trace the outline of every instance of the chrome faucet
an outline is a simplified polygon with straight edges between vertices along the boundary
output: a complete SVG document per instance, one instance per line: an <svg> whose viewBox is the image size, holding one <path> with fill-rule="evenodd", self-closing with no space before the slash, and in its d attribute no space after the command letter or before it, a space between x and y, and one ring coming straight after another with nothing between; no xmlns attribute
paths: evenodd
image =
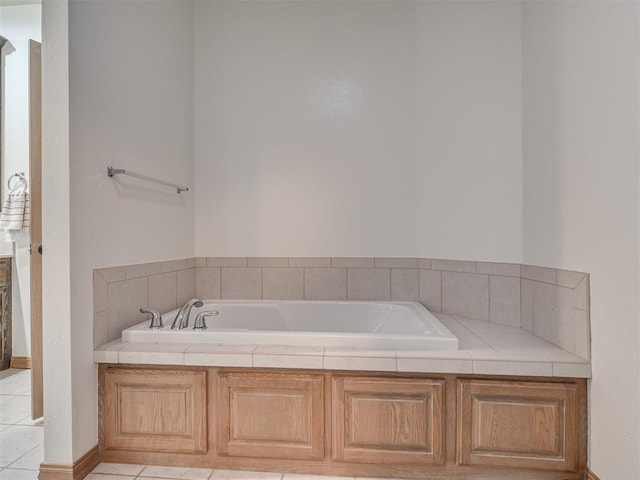
<svg viewBox="0 0 640 480"><path fill-rule="evenodd" d="M164 327L161 315L157 311L149 309L144 308L140 308L140 313L150 314L152 317L151 322L149 328L155 330L162 329Z"/></svg>
<svg viewBox="0 0 640 480"><path fill-rule="evenodd" d="M188 327L188 321L190 312L193 307L199 308L203 306L203 302L198 299L191 299L184 304L180 309L177 314L171 326L171 329L183 329Z"/></svg>

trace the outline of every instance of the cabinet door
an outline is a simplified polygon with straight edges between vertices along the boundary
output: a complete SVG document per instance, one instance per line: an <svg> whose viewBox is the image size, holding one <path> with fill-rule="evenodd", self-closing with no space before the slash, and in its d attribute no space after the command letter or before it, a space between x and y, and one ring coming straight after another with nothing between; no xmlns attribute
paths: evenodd
<svg viewBox="0 0 640 480"><path fill-rule="evenodd" d="M106 448L125 450L171 452L205 453L207 448L207 437L206 375L206 371L175 370L128 369L113 368L106 370L105 376L104 407L104 439Z"/></svg>
<svg viewBox="0 0 640 480"><path fill-rule="evenodd" d="M357 377L334 377L332 387L332 415L333 459L337 461L369 463L437 464L443 461L444 415L443 407L444 391L444 382L439 380Z"/></svg>
<svg viewBox="0 0 640 480"><path fill-rule="evenodd" d="M218 403L219 414L218 433L219 454L233 456L271 458L321 459L324 455L323 433L324 427L323 379L321 375L305 374L244 373L221 372L219 376Z"/></svg>
<svg viewBox="0 0 640 480"><path fill-rule="evenodd" d="M491 381L463 379L458 381L457 458L458 464L518 467L575 471L577 464L577 385L572 383L554 383Z"/></svg>

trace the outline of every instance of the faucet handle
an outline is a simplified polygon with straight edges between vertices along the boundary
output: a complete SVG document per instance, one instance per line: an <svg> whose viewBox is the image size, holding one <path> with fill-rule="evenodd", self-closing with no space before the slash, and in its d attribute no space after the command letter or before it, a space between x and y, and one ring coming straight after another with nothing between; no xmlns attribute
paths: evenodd
<svg viewBox="0 0 640 480"><path fill-rule="evenodd" d="M205 321L205 317L210 316L215 316L220 315L218 311L213 310L211 311L205 311L201 312L197 315L195 320L193 330L204 330L208 328Z"/></svg>
<svg viewBox="0 0 640 480"><path fill-rule="evenodd" d="M149 328L156 330L164 328L164 327L161 315L157 311L144 308L140 308L140 313L150 314L152 316L151 321Z"/></svg>

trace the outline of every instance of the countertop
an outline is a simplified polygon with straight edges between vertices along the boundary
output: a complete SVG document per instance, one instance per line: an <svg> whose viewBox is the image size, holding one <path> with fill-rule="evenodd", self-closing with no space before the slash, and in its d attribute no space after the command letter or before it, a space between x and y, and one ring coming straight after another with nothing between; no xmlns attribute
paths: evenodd
<svg viewBox="0 0 640 480"><path fill-rule="evenodd" d="M119 339L100 346L93 351L95 363L232 367L286 368L307 369L348 370L414 373L469 374L582 378L591 378L591 367L590 362L541 339L522 329L440 313L434 313L447 328L459 338L459 350L366 350L355 348L288 347L261 345L164 344L124 343Z"/></svg>

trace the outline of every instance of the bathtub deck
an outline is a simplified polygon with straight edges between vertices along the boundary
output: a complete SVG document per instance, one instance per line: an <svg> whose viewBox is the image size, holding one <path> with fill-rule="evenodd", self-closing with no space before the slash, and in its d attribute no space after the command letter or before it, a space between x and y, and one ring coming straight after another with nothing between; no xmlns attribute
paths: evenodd
<svg viewBox="0 0 640 480"><path fill-rule="evenodd" d="M419 373L468 374L582 378L591 378L591 366L589 360L572 354L531 334L523 329L458 317L447 314L434 313L443 324L459 338L459 350L364 350L355 348L327 348L242 345L128 344L118 340L99 346L94 352L95 363L124 364L167 365L310 369Z"/></svg>

